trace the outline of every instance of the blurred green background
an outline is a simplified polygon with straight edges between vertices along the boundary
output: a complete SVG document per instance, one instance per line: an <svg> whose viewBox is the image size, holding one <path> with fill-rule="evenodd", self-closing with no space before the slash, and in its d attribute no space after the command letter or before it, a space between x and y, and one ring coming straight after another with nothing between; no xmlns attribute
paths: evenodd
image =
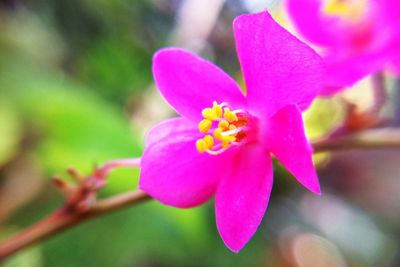
<svg viewBox="0 0 400 267"><path fill-rule="evenodd" d="M151 56L158 48L171 45L186 47L211 59L240 81L240 69L236 58L231 26L232 19L240 13L259 10L268 6L274 10L277 18L281 18L279 1L235 1L121 0L117 1L99 0L1 0L0 5L0 240L35 222L62 204L62 195L52 186L49 177L58 175L67 179L64 170L72 165L87 175L96 165L108 160L141 156L144 132L154 123L174 115L157 93L152 83L151 70ZM232 253L225 247L216 230L213 205L212 201L197 209L181 210L164 206L153 201L88 222L18 254L5 263L5 267L74 266L116 267L141 266L298 266L302 267L343 266L400 266L399 242L400 238L400 180L398 168L400 154L396 152L372 151L368 152L344 152L335 156L326 155L316 158L320 168L320 178L324 194L320 197L313 196L300 186L277 164L275 172L276 181L267 214L257 234L239 254ZM325 133L341 116L341 108L337 100L317 102L307 116L308 130L312 137ZM105 196L136 189L138 170L118 170L113 173L101 195Z"/></svg>

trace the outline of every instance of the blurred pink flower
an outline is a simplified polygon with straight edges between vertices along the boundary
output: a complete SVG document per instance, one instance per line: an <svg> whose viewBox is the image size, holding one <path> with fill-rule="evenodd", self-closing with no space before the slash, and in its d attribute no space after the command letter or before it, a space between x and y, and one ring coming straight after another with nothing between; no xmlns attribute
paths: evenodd
<svg viewBox="0 0 400 267"><path fill-rule="evenodd" d="M165 121L151 129L146 138L146 146L141 163L140 188L156 199L168 205L183 208L193 207L203 203L216 194L216 219L219 232L226 245L233 251L237 252L247 243L258 227L266 210L273 182L273 170L270 152L307 188L316 194L320 194L319 182L312 161L312 149L305 136L301 111L308 107L318 93L322 83L323 69L321 58L309 47L297 39L276 23L267 12L257 14L239 16L233 23L237 49L247 89L247 96L243 94L236 82L215 65L184 50L175 48L162 49L155 54L153 61L153 72L157 87L163 96L182 117Z"/></svg>
<svg viewBox="0 0 400 267"><path fill-rule="evenodd" d="M329 4L324 6L324 0L287 0L287 6L290 17L300 33L310 42L321 47L323 56L327 66L327 76L326 85L321 92L322 95L329 96L353 84L368 75L382 70L386 67L400 75L400 1L396 0L331 0Z"/></svg>

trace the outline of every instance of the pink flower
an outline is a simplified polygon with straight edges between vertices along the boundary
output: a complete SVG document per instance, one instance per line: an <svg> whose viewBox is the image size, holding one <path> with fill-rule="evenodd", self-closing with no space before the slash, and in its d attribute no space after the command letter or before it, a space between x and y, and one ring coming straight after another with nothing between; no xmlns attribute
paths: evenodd
<svg viewBox="0 0 400 267"><path fill-rule="evenodd" d="M353 84L368 75L383 70L387 65L396 73L400 74L400 1L396 0L330 0L330 4L323 6L323 0L287 0L287 7L292 20L299 31L307 40L321 47L324 59L327 66L327 76L326 85L320 94L325 95L331 95Z"/></svg>
<svg viewBox="0 0 400 267"><path fill-rule="evenodd" d="M163 96L182 117L166 121L149 130L146 140L146 148L143 155L141 166L140 188L156 199L165 204L181 208L188 208L202 204L215 194L216 221L219 232L226 245L236 253L247 243L258 227L266 210L273 182L273 171L271 153L307 188L316 194L320 194L319 182L312 161L312 150L305 136L301 111L308 107L320 90L323 70L321 59L313 50L293 36L275 22L267 12L257 14L239 16L233 23L237 49L247 89L247 95L243 94L236 82L215 65L184 50L175 48L162 49L155 54L153 62L153 72L157 87Z"/></svg>

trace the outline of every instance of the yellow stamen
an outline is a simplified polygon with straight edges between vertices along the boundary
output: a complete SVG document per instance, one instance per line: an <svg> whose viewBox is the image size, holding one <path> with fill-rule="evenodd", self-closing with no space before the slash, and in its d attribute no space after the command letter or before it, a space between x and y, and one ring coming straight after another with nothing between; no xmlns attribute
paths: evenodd
<svg viewBox="0 0 400 267"><path fill-rule="evenodd" d="M359 18L363 13L365 9L367 4L367 0L361 0L351 1L328 0L327 3L324 8L324 12L328 14L336 15L345 17L349 19L354 19L352 20Z"/></svg>
<svg viewBox="0 0 400 267"><path fill-rule="evenodd" d="M217 155L228 149L230 145L236 145L241 142L245 138L246 134L239 134L245 129L243 126L247 125L247 118L243 110L237 110L231 111L226 103L218 104L217 100L212 102L212 107L206 108L202 110L203 119L198 123L198 128L201 133L206 133L203 138L196 140L196 149L201 153L207 152L208 154ZM218 121L218 127L214 128L217 123Z"/></svg>
<svg viewBox="0 0 400 267"><path fill-rule="evenodd" d="M235 130L238 128L234 125L233 124L229 125L229 126L228 130L230 131ZM238 134L236 133L230 135L235 136Z"/></svg>
<svg viewBox="0 0 400 267"><path fill-rule="evenodd" d="M220 128L224 130L228 129L229 126L230 128L230 125L228 121L226 120L221 120L218 125L218 128Z"/></svg>
<svg viewBox="0 0 400 267"><path fill-rule="evenodd" d="M222 141L221 139L221 144L223 148L227 148L231 142L235 141L236 139L236 137L234 136L223 136Z"/></svg>
<svg viewBox="0 0 400 267"><path fill-rule="evenodd" d="M218 128L216 129L215 129L213 134L214 134L215 139L220 140L222 140L223 136L222 135L222 129Z"/></svg>
<svg viewBox="0 0 400 267"><path fill-rule="evenodd" d="M198 139L196 142L196 149L201 153L203 153L208 149L206 141L203 139Z"/></svg>
<svg viewBox="0 0 400 267"><path fill-rule="evenodd" d="M238 120L238 118L236 114L229 110L231 109L227 108L224 108L224 118L230 122L234 122Z"/></svg>
<svg viewBox="0 0 400 267"><path fill-rule="evenodd" d="M232 124L230 125L229 126L229 130L234 130L238 128L234 125Z"/></svg>
<svg viewBox="0 0 400 267"><path fill-rule="evenodd" d="M204 118L209 120L212 121L216 120L218 119L218 115L217 115L216 111L211 108L206 108L202 110L202 114Z"/></svg>
<svg viewBox="0 0 400 267"><path fill-rule="evenodd" d="M212 125L212 121L207 119L204 119L199 123L198 128L200 132L205 133L209 131Z"/></svg>
<svg viewBox="0 0 400 267"><path fill-rule="evenodd" d="M206 144L208 149L212 149L214 145L214 139L211 135L207 135L202 139L204 140Z"/></svg>
<svg viewBox="0 0 400 267"><path fill-rule="evenodd" d="M221 106L219 105L218 104L215 100L213 103L213 105L212 109L219 119L220 118L222 117L222 115L223 112Z"/></svg>
<svg viewBox="0 0 400 267"><path fill-rule="evenodd" d="M324 11L329 14L340 14L342 15L347 13L348 11L348 7L346 3L344 3L334 0L329 0L327 4L325 6Z"/></svg>

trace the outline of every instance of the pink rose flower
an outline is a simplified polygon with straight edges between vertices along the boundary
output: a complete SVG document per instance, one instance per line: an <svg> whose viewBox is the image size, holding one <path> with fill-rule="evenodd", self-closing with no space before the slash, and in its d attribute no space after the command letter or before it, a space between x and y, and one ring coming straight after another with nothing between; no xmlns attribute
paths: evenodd
<svg viewBox="0 0 400 267"><path fill-rule="evenodd" d="M330 5L323 6L324 0L287 0L287 6L289 14L300 34L310 42L321 47L322 52L327 68L327 76L326 85L320 94L327 96L334 94L353 84L368 75L382 70L387 66L395 73L400 74L400 0L332 0Z"/></svg>
<svg viewBox="0 0 400 267"><path fill-rule="evenodd" d="M158 89L165 99L182 116L161 123L150 130L146 138L146 146L141 163L140 188L156 199L165 204L181 208L188 208L200 205L215 195L216 222L219 232L226 245L233 251L237 252L247 243L258 227L266 210L273 182L272 154L294 175L301 184L314 193L320 194L320 188L317 176L312 160L312 149L305 135L301 111L308 107L319 92L322 84L324 70L321 58L309 47L297 39L275 22L266 11L258 14L238 16L233 24L238 54L247 88L246 96L235 81L215 65L185 50L174 48L162 49L155 54L153 61L153 74Z"/></svg>

